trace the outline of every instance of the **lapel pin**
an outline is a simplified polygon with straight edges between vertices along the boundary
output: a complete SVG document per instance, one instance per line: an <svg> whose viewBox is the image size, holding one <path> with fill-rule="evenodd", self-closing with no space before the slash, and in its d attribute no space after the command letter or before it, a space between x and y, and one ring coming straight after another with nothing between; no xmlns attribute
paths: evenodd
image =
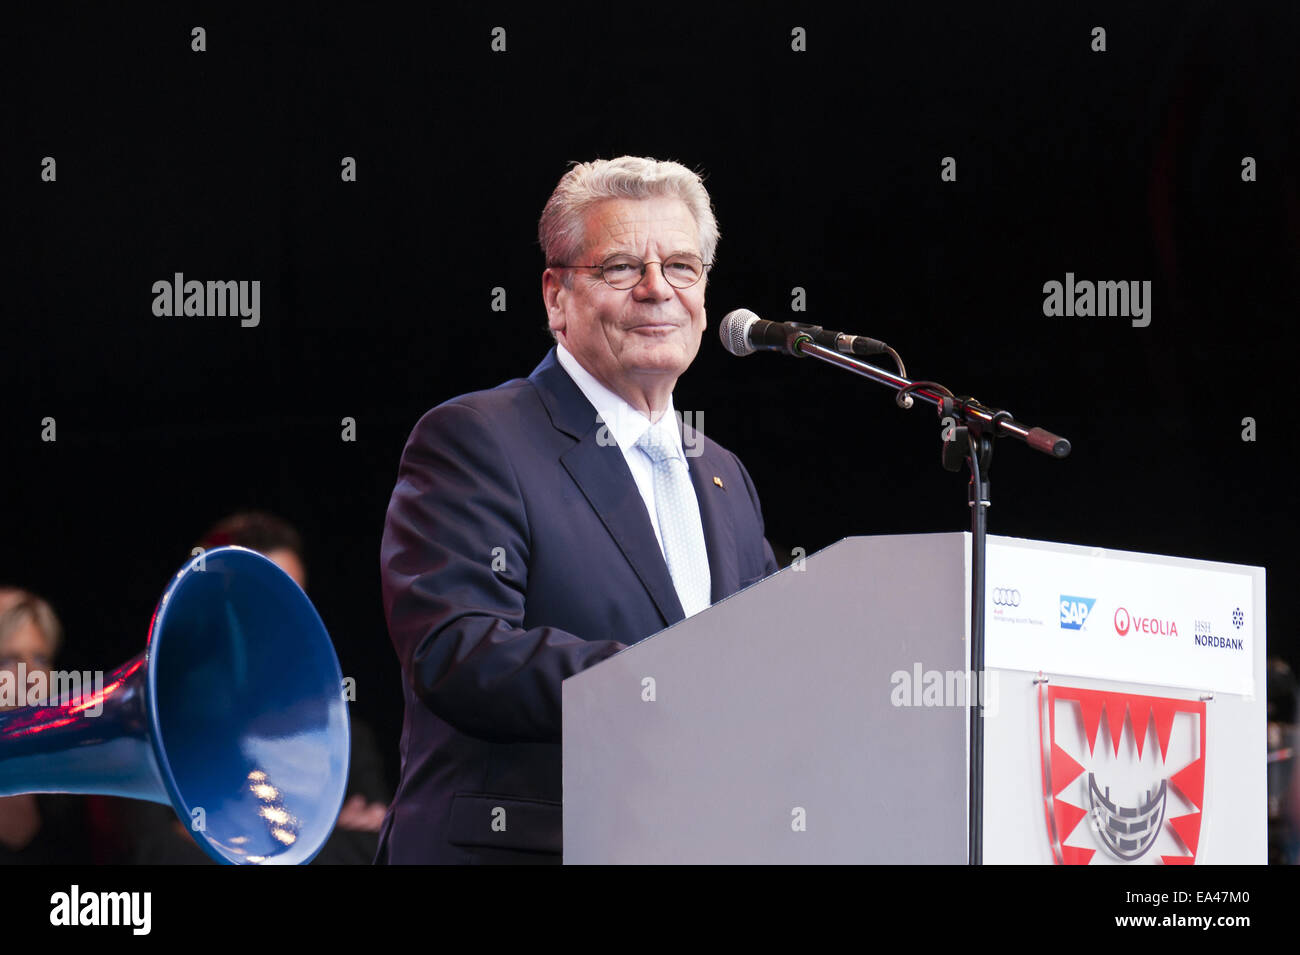
<svg viewBox="0 0 1300 955"><path fill-rule="evenodd" d="M715 475L713 478L713 482L716 486L725 490L725 487L721 478Z"/></svg>

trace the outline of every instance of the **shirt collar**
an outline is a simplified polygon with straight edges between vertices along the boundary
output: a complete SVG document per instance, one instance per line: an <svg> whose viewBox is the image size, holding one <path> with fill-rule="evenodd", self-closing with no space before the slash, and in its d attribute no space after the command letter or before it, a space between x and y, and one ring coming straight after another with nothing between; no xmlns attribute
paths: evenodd
<svg viewBox="0 0 1300 955"><path fill-rule="evenodd" d="M622 452L626 453L652 425L647 417L595 378L561 343L557 342L556 347L558 361L593 406ZM683 458L680 429L673 426L677 420L671 393L666 410L654 426L679 456Z"/></svg>

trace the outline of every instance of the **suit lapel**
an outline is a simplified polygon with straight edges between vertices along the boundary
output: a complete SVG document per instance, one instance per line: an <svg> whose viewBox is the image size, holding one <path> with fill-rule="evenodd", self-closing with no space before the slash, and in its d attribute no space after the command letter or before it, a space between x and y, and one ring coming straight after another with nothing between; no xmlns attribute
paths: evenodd
<svg viewBox="0 0 1300 955"><path fill-rule="evenodd" d="M717 463L718 449L705 443L702 435L683 422L683 446L688 452L687 460L692 483L698 501L707 550L711 581L711 604L739 590L739 571L737 566L734 532L725 495L733 492L713 481L722 470ZM702 453L693 456L688 453L693 448L698 448Z"/></svg>
<svg viewBox="0 0 1300 955"><path fill-rule="evenodd" d="M646 507L618 445L602 446L597 440L598 429L595 409L559 363L553 348L530 377L556 428L576 439L577 443L560 456L561 464L579 487L615 542L629 562L659 611L665 626L678 622L685 616L653 530Z"/></svg>

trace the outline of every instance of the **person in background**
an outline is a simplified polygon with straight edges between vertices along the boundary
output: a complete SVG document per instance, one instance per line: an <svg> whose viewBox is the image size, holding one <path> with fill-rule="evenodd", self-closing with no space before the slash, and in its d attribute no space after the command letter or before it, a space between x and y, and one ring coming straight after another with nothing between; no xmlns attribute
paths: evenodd
<svg viewBox="0 0 1300 955"><path fill-rule="evenodd" d="M85 819L85 796L41 793L0 797L0 864L76 864L91 861L91 856ZM15 679L42 670L48 679L52 663L62 641L62 626L49 604L42 598L25 590L0 587L0 671L7 671ZM0 710L9 709L0 702Z"/></svg>
<svg viewBox="0 0 1300 955"><path fill-rule="evenodd" d="M1297 702L1300 697L1300 686L1290 665L1278 656L1267 660L1266 681L1268 831L1268 856L1270 864L1294 865L1300 862L1300 787L1296 781L1300 762L1297 758Z"/></svg>

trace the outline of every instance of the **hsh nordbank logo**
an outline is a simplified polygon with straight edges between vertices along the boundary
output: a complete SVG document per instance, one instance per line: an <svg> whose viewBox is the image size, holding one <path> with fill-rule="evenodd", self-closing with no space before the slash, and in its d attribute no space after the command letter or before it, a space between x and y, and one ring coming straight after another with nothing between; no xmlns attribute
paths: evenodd
<svg viewBox="0 0 1300 955"><path fill-rule="evenodd" d="M1125 636L1130 632L1154 635L1176 637L1178 634L1176 622L1172 620L1145 616L1133 616L1125 607L1118 607L1114 615L1114 626L1118 635Z"/></svg>

